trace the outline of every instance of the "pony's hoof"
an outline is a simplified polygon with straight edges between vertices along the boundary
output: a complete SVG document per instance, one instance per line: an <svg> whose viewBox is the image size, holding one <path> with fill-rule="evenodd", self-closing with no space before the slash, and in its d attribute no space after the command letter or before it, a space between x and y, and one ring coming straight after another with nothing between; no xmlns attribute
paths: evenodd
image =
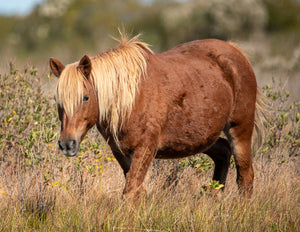
<svg viewBox="0 0 300 232"><path fill-rule="evenodd" d="M128 202L133 203L135 204L139 202L141 198L143 198L147 193L146 189L142 186L140 187L135 191L126 192L123 194L123 198Z"/></svg>

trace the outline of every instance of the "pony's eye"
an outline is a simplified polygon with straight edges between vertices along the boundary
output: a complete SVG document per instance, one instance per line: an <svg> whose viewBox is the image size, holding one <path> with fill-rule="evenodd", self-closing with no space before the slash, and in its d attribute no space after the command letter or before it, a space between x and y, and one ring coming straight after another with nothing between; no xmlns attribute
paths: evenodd
<svg viewBox="0 0 300 232"><path fill-rule="evenodd" d="M83 98L84 103L85 102L89 100L89 96L87 95L86 94Z"/></svg>

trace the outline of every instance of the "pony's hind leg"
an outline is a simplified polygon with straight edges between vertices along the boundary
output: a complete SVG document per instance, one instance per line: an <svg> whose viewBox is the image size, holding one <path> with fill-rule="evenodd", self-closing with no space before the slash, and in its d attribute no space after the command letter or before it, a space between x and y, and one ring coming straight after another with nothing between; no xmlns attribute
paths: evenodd
<svg viewBox="0 0 300 232"><path fill-rule="evenodd" d="M226 139L222 138L219 138L209 149L203 152L212 158L215 164L214 172L213 176L213 180L219 181L219 183L225 185L226 180L228 171L230 164L230 159L232 152L231 153L231 148L229 143Z"/></svg>
<svg viewBox="0 0 300 232"><path fill-rule="evenodd" d="M253 183L254 175L252 163L252 156L251 141L253 126L245 123L245 124L236 125L230 128L228 132L228 136L231 142L234 157L237 171L237 182L240 192L246 196L250 197L252 193L253 189Z"/></svg>

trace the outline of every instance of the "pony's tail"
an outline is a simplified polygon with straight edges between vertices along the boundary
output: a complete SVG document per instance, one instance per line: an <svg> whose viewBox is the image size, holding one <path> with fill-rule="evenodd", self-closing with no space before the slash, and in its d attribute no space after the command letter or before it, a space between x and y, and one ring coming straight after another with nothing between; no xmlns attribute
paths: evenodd
<svg viewBox="0 0 300 232"><path fill-rule="evenodd" d="M257 88L256 108L255 113L255 120L253 141L252 142L254 146L255 143L254 150L258 152L261 148L264 142L267 133L267 129L269 124L269 120L271 116L270 113L272 110L271 106L270 101L267 97L263 95L259 88Z"/></svg>

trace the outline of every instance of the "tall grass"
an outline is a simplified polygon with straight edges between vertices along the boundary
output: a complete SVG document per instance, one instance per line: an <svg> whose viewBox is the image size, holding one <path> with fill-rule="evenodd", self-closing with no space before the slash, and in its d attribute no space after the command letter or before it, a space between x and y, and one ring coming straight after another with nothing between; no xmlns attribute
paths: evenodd
<svg viewBox="0 0 300 232"><path fill-rule="evenodd" d="M212 163L206 156L200 155L191 158L174 161L155 161L145 181L148 194L133 206L122 199L122 192L124 185L124 178L121 170L104 141L100 137L96 130L92 130L82 144L79 156L71 159L64 157L57 149L57 141L59 134L59 124L53 96L45 90L50 82L56 81L50 77L40 77L36 69L30 67L18 72L11 64L10 72L0 76L0 115L1 119L0 138L0 231L299 231L300 218L299 207L300 202L299 171L300 136L299 131L299 103L287 103L288 95L285 91L265 87L265 93L272 103L273 110L270 118L265 142L261 149L253 154L255 174L254 193L252 198L248 200L241 198L237 192L235 167L233 161L230 169L225 191L221 192L208 184L212 174Z"/></svg>

